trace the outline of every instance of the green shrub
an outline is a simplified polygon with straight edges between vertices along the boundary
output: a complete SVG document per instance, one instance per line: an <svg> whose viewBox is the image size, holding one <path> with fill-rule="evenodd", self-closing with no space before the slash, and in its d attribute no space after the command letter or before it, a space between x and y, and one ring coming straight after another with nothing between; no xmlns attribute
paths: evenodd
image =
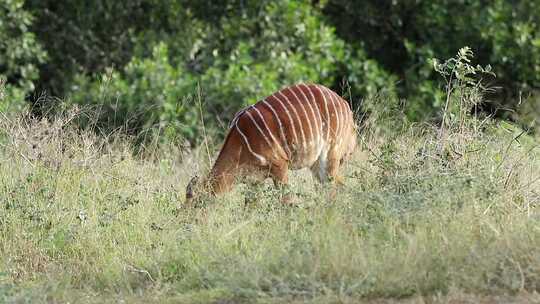
<svg viewBox="0 0 540 304"><path fill-rule="evenodd" d="M538 116L524 109L508 113L507 108L516 109L520 103L519 95L536 101L540 79L540 16L537 1L426 1L359 1L337 0L313 1L271 0L251 1L134 0L125 3L106 0L82 1L27 0L23 2L10 0L3 7L18 3L17 11L29 12L36 17L36 21L23 23L34 33L50 56L41 66L37 92L48 91L57 96L80 95L79 87L98 86L107 70L113 68L120 79L135 93L135 86L143 85L126 74L127 65L135 62L160 60L153 53L160 43L166 46L167 63L176 73L181 89L171 89L162 84L163 93L173 96L193 96L200 83L202 111L210 129L220 131L236 110L286 85L300 81L320 82L346 96L356 109L371 113L376 112L371 105L362 105L361 100L374 95L386 95L377 106L396 108L393 102L403 99L401 112L411 121L437 120L447 101L441 89L443 84L428 59L435 57L447 58L456 53L457 46L470 45L476 54L479 64L493 63L498 79L488 79L492 86L502 86L502 90L489 93L492 103L480 105L482 109L506 117L510 116L526 127ZM202 118L191 115L167 114L164 119L161 110L141 116L132 112L134 105L119 105L126 99L118 99L118 105L129 112L129 117L141 117L131 128L138 132L161 121L173 126L167 132L195 139L200 133L194 123ZM22 100L22 96L32 91L31 87L17 83L18 79L32 79L36 85L35 76L17 78L8 77L9 94L18 96L8 100ZM103 104L103 97L84 93L85 98L73 98L77 103ZM160 109L155 103L146 98L140 108ZM118 112L109 111L109 120L118 119ZM17 21L9 21L1 26L13 26Z"/></svg>
<svg viewBox="0 0 540 304"><path fill-rule="evenodd" d="M21 110L25 105L25 99L27 95L33 92L37 80L39 76L38 65L45 60L46 55L37 41L35 36L29 29L33 22L33 15L23 8L24 0L5 0L0 3L0 88L4 85L3 94L0 94L0 112L15 111Z"/></svg>
<svg viewBox="0 0 540 304"><path fill-rule="evenodd" d="M194 21L191 28L198 37L185 58L171 55L171 40L157 44L149 57L133 57L125 67L117 71L112 70L103 76L77 75L70 97L71 103L100 105L105 125L117 127L127 125L129 129L138 132L159 125L169 136L180 136L196 142L201 138L202 129L201 119L205 119L209 128L221 131L236 111L263 98L284 86L299 82L321 83L331 86L341 82L338 76L345 71L351 72L347 80L355 94L376 92L380 87L390 83L391 79L374 61L368 60L363 52L350 50L335 34L333 28L325 25L319 12L308 2L296 2L284 0L250 6L241 14L215 20L207 20L203 13L193 12ZM197 91L198 83L203 90Z"/></svg>
<svg viewBox="0 0 540 304"><path fill-rule="evenodd" d="M447 58L454 55L459 46L470 45L477 55L478 62L483 65L491 63L498 78L492 80L492 86L501 86L503 89L489 95L493 105L484 106L489 110L515 108L521 100L517 97L522 93L526 96L538 89L540 81L540 1L456 1L452 0L432 1L385 1L371 0L363 1L329 0L324 2L324 14L336 28L339 36L356 49L361 48L390 74L398 77L397 88L400 96L407 99L405 110L411 120L420 121L437 115L445 105L445 98L441 94L439 78L429 63L429 59L435 57ZM507 112L501 111L500 116L508 116Z"/></svg>
<svg viewBox="0 0 540 304"><path fill-rule="evenodd" d="M99 128L114 129L120 127L124 127L128 133L137 133L144 130L155 129L169 136L173 136L178 132L188 137L193 138L198 134L196 128L198 121L197 108L190 104L196 83L180 66L174 66L169 62L168 49L165 44L159 44L154 48L152 56L144 59L134 58L127 64L121 72L112 70L96 79L90 76L80 75L76 77L70 101L83 105L93 105L97 108Z"/></svg>

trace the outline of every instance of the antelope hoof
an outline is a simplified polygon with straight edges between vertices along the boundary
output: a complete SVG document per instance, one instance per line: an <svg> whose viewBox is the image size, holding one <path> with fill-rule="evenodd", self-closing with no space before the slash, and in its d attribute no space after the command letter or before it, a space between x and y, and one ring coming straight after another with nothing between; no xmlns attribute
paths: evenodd
<svg viewBox="0 0 540 304"><path fill-rule="evenodd" d="M294 200L294 195L290 193L283 195L280 201L281 201L282 204L288 206L292 206L296 205L295 201Z"/></svg>
<svg viewBox="0 0 540 304"><path fill-rule="evenodd" d="M247 198L247 196L244 200L244 207L245 209L250 207L256 205L258 200L255 198Z"/></svg>
<svg viewBox="0 0 540 304"><path fill-rule="evenodd" d="M336 176L332 178L333 183L338 186L343 186L345 185L343 177L339 176Z"/></svg>

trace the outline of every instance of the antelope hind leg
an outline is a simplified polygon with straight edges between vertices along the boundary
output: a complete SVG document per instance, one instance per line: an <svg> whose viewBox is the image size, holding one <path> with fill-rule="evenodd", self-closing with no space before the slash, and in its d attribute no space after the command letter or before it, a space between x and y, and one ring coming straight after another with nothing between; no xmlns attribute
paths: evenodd
<svg viewBox="0 0 540 304"><path fill-rule="evenodd" d="M332 188L330 192L330 200L334 201L336 197L339 189L340 188L344 186L344 181L343 177L339 174L340 163L340 159L334 158L330 159L329 158L328 167L328 174L329 178L332 183Z"/></svg>
<svg viewBox="0 0 540 304"><path fill-rule="evenodd" d="M344 185L344 180L342 176L339 173L340 168L343 157L335 148L329 152L328 159L327 173L329 178L333 183L337 185L342 186Z"/></svg>

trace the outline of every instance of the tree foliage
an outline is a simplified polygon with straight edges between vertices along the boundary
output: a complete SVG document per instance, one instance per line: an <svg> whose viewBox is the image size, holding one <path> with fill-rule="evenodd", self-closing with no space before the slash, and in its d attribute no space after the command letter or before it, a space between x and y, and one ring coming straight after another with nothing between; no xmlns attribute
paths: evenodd
<svg viewBox="0 0 540 304"><path fill-rule="evenodd" d="M480 0L404 1L363 1L329 0L324 9L332 24L336 26L338 34L349 43L365 49L368 55L380 63L391 73L398 76L402 83L398 88L402 96L407 97L409 116L418 119L436 113L443 103L445 97L437 94L439 84L436 80L436 76L429 63L432 57L449 58L464 46L472 46L480 65L491 64L498 78L492 79L491 85L503 87L494 98L495 103L492 107L515 107L520 100L516 97L520 91L534 91L540 89L540 1L507 1L503 0L487 1Z"/></svg>
<svg viewBox="0 0 540 304"><path fill-rule="evenodd" d="M387 75L382 71L377 72L378 64L368 60L363 52L348 48L343 41L336 36L333 28L324 23L322 15L307 2L281 1L252 2L242 6L207 3L206 9L229 12L223 16L211 18L203 8L196 4L184 3L186 18L191 20L192 39L191 48L177 49L171 54L174 45L165 41L175 41L166 34L151 56L145 58L144 52L139 52L142 57L135 56L120 73L114 71L108 79L110 85L99 76L80 74L77 78L77 83L71 93L71 100L79 104L98 103L104 104L106 108L115 108L115 116L128 116L135 113L146 113L136 120L134 129L141 129L141 122L145 127L162 126L168 135L178 132L194 140L200 132L200 119L205 119L212 125L224 124L240 108L253 103L285 85L298 82L320 82L330 84L338 83L343 72L351 68L360 69L350 74L355 77L355 88L363 92L376 92L372 82L362 80L367 79L366 75L383 83ZM204 102L204 117L200 117L197 102ZM197 91L198 87L202 88L202 96ZM372 73L361 74L366 69ZM109 98L96 98L96 96L106 96Z"/></svg>
<svg viewBox="0 0 540 304"><path fill-rule="evenodd" d="M5 0L0 3L0 87L5 84L5 88L0 88L2 92L0 95L0 111L14 110L19 109L24 106L24 98L35 89L35 83L38 78L38 64L44 61L45 54L36 39L35 34L30 31L30 28L34 19L31 13L23 8L24 0Z"/></svg>
<svg viewBox="0 0 540 304"><path fill-rule="evenodd" d="M433 69L431 58L450 58L463 46L471 46L479 65L491 64L497 78L486 77L484 84L503 88L490 97L492 105L480 105L489 112L501 108L517 110L510 112L501 111L498 115L509 116L528 125L534 125L540 87L540 1L477 0L407 1L384 0L262 1L240 0L216 1L171 0L97 1L5 0L0 5L0 75L7 80L6 96L10 103L43 91L66 99L68 103L99 105L102 110L101 120L113 126L128 125L128 129L137 132L149 127L157 127L172 136L180 135L194 140L200 133L200 120L205 119L212 126L224 124L241 107L254 102L284 85L300 81L324 83L348 98L356 109L373 113L379 110L360 102L364 97L382 93L390 98L378 107L396 108L397 104L389 104L390 100L406 100L399 105L410 120L439 119L446 100L441 88L444 84Z"/></svg>

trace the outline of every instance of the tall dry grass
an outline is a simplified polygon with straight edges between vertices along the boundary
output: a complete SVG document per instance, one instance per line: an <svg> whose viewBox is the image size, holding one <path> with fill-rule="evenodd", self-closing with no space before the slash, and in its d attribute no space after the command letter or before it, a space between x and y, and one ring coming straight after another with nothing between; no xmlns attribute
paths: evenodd
<svg viewBox="0 0 540 304"><path fill-rule="evenodd" d="M132 139L117 133L104 135L94 130L82 130L72 123L82 113L74 110L51 120L34 120L24 116L12 117L2 116L0 130L0 302L97 302L136 301L205 303L318 301L324 303L386 298L441 302L457 299L481 299L488 294L497 299L515 299L526 302L539 300L536 292L540 291L540 218L538 207L540 196L540 153L537 139L504 122L469 118L470 127L448 128L442 147L438 126L408 125L393 133L376 127L384 123L367 119L361 138L361 148L345 169L346 183L334 201L328 201L327 188L315 186L307 172L295 172L291 178L299 203L293 207L282 206L274 196L270 183L258 190L258 202L245 208L244 195L252 190L242 184L223 197L207 200L200 208L190 209L183 207L184 187L193 173L208 170L206 147L190 151L166 144L150 143L143 149L135 148Z"/></svg>

